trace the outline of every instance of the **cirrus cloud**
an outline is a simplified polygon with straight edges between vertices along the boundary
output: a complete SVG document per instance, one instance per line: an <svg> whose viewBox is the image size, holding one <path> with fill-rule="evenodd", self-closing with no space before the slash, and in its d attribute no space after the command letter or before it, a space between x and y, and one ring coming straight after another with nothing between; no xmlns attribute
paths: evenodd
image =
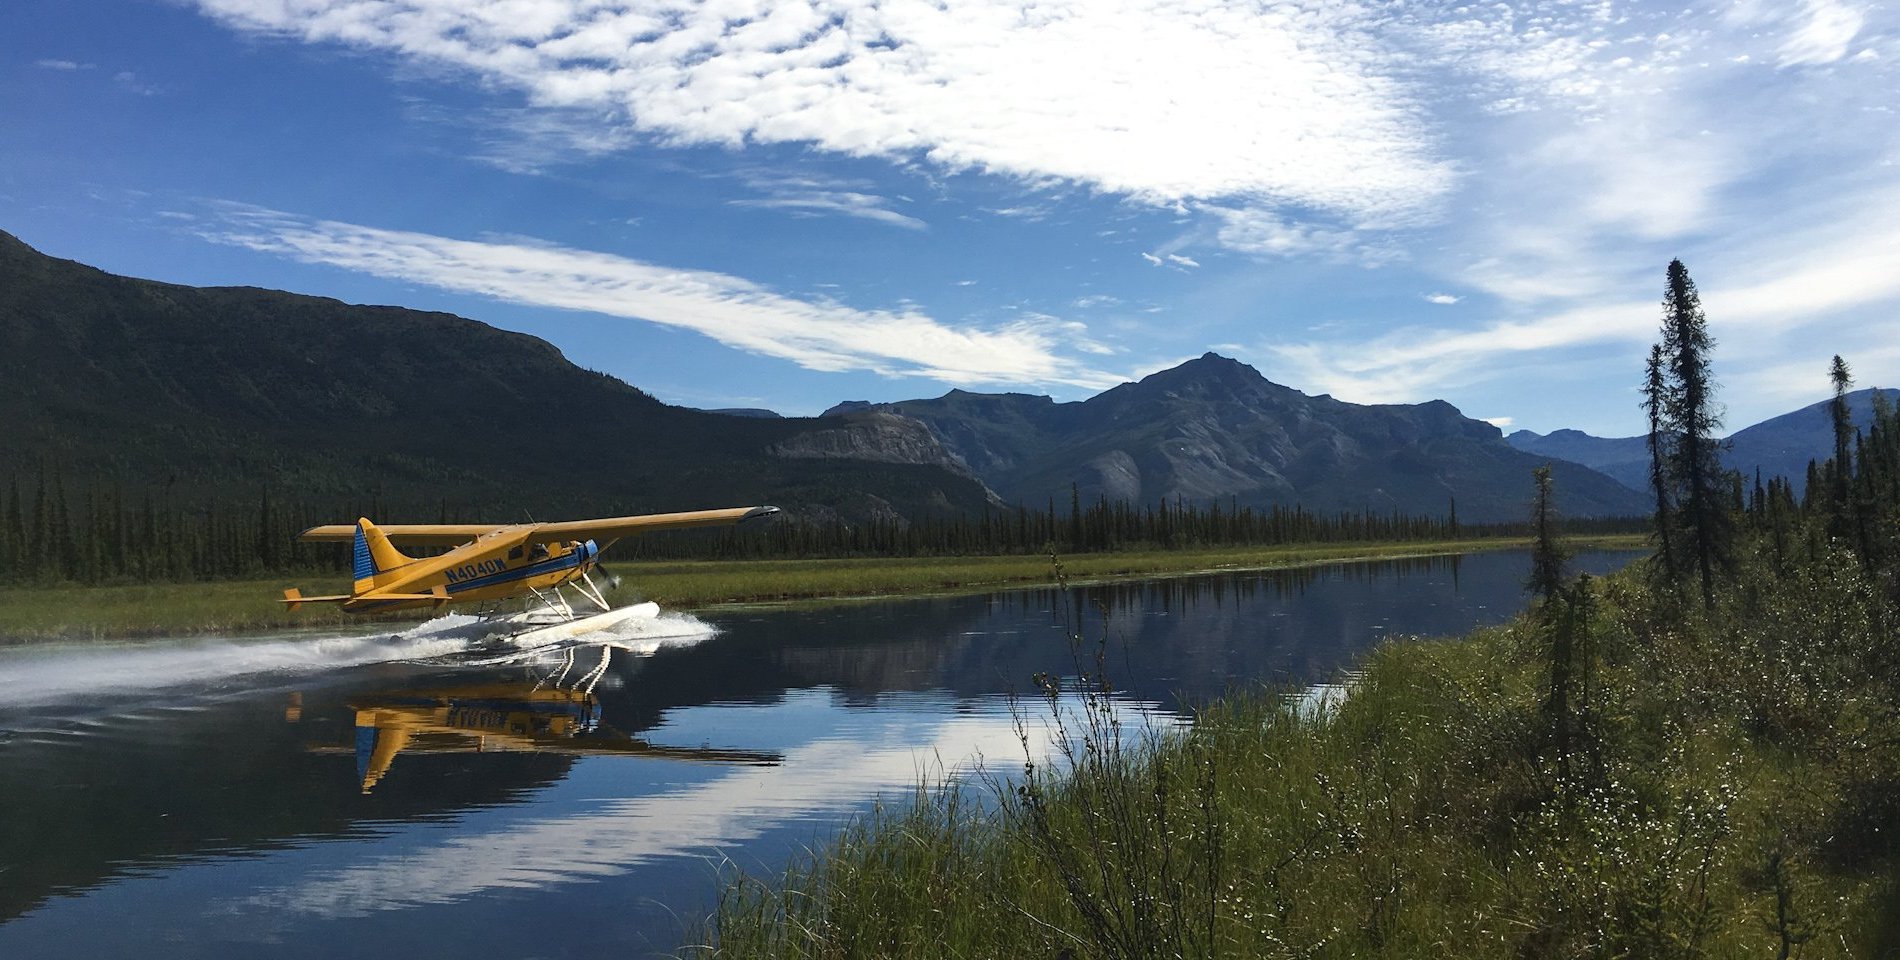
<svg viewBox="0 0 1900 960"><path fill-rule="evenodd" d="M998 0L945 4L906 0L736 0L712 5L661 0L536 0L483 4L404 0L198 0L198 7L236 28L379 51L470 70L484 80L511 86L547 107L613 105L641 133L669 144L802 143L838 153L1083 185L1159 205L1197 198L1297 204L1361 222L1415 218L1452 185L1453 169L1434 154L1424 115L1403 84L1388 73L1389 56L1376 32L1382 15L1350 3L1185 6L1160 0L1066 0L1029 6Z"/></svg>
<svg viewBox="0 0 1900 960"><path fill-rule="evenodd" d="M319 264L532 306L578 310L692 330L739 350L792 361L808 369L831 372L863 370L890 376L924 377L954 384L1064 384L1101 390L1122 380L1061 354L1063 347L1102 354L1082 324L1035 315L983 328L950 326L913 309L865 310L826 300L803 300L779 294L745 279L711 271L673 268L615 255L523 240L482 242L309 218L253 206L225 203L197 231L207 240Z"/></svg>

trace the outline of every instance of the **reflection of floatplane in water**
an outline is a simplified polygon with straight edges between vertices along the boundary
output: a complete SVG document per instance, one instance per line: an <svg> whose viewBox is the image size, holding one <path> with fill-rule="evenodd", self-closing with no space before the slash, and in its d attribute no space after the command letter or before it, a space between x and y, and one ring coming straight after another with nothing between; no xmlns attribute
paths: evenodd
<svg viewBox="0 0 1900 960"><path fill-rule="evenodd" d="M407 524L378 526L365 518L354 524L319 526L304 531L298 539L308 542L352 542L353 583L350 595L306 597L294 588L285 591L284 601L293 609L306 602L336 603L349 612L379 612L526 597L539 602L528 612L492 617L504 634L525 642L548 642L605 630L629 618L655 616L658 608L648 603L613 609L588 573L598 566L600 552L620 538L649 531L735 524L776 515L778 507L762 506L574 521L505 525L483 524ZM453 548L437 556L415 559L398 551L396 544ZM569 587L598 612L583 616L561 591Z"/></svg>
<svg viewBox="0 0 1900 960"><path fill-rule="evenodd" d="M386 776L399 753L529 752L574 755L615 755L763 765L777 764L780 755L744 750L657 745L615 730L603 722L601 704L592 692L608 668L613 647L601 645L599 663L566 682L576 667L577 650L569 647L556 674L537 680L501 681L430 690L399 691L367 698L351 704L355 712L355 740L353 748L362 789L366 794Z"/></svg>

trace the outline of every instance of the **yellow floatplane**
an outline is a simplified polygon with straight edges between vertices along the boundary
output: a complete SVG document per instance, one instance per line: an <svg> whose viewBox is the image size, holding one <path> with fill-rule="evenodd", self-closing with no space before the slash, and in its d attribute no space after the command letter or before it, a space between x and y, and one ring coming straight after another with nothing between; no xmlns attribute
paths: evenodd
<svg viewBox="0 0 1900 960"><path fill-rule="evenodd" d="M654 531L738 524L777 515L778 507L760 506L585 520L518 524L395 524L378 526L365 517L354 523L311 527L298 537L303 542L352 542L353 581L350 595L306 596L294 587L285 591L284 600L292 610L304 603L336 603L349 612L380 612L530 596L541 602L538 609L501 618L536 634L535 640L552 640L602 629L629 617L658 613L652 603L613 609L588 573L598 566L600 552L622 537ZM602 612L588 617L579 616L560 591L570 587ZM453 548L436 556L413 558L397 550L396 544Z"/></svg>

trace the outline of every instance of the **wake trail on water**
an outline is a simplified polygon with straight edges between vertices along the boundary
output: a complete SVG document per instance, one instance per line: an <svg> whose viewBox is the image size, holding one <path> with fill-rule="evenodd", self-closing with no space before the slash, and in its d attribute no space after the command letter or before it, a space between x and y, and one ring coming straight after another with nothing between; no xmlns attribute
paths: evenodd
<svg viewBox="0 0 1900 960"><path fill-rule="evenodd" d="M143 695L184 687L249 689L264 681L387 663L479 666L492 663L515 662L569 647L611 647L647 655L663 647L691 645L713 636L717 629L686 613L664 613L616 623L612 628L533 648L489 641L493 627L480 618L461 614L444 615L402 632L327 636L284 636L253 638L198 638L166 642L28 648L0 655L0 708L66 703L111 694Z"/></svg>

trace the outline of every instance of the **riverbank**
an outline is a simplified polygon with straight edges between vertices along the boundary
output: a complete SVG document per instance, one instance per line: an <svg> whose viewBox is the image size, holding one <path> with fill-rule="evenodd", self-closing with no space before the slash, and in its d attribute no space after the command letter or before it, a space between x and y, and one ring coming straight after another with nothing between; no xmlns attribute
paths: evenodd
<svg viewBox="0 0 1900 960"><path fill-rule="evenodd" d="M670 609L695 609L726 603L843 599L979 590L1050 582L1054 572L1047 556L958 557L608 563L622 583L610 598L617 603L651 599ZM242 632L283 628L376 622L313 603L289 612L278 600L286 587L323 587L312 578L272 578L257 580L111 586L0 587L0 642ZM1464 553L1526 546L1523 538L1487 538L1451 541L1282 545L1271 547L1065 555L1060 560L1071 581L1118 579ZM1609 549L1645 547L1644 537L1628 534L1579 540L1578 544ZM436 614L423 612L386 620L410 623Z"/></svg>
<svg viewBox="0 0 1900 960"><path fill-rule="evenodd" d="M1052 764L1022 765L1011 780L924 791L861 822L780 877L733 878L699 953L720 958L1010 956L1478 957L1891 957L1900 949L1900 844L1900 636L1888 584L1843 551L1800 562L1766 548L1742 561L1710 610L1631 575L1580 584L1510 625L1450 641L1386 643L1367 659L1348 699L1323 709L1292 709L1274 692L1235 695L1198 713L1191 729L1137 741L1115 717L1111 678L1091 677L1060 699L1078 743Z"/></svg>

